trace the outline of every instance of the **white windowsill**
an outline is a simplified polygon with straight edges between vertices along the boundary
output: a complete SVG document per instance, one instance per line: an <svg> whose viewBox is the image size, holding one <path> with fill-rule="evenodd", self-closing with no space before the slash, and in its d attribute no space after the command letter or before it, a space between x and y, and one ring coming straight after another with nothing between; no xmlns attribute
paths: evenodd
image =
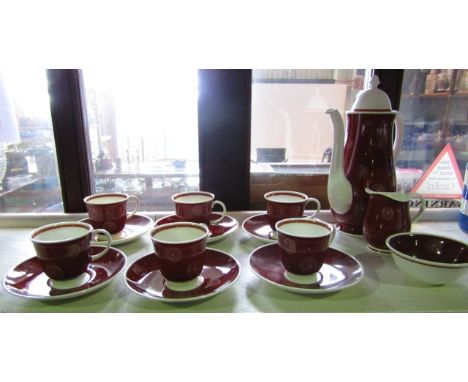
<svg viewBox="0 0 468 382"><path fill-rule="evenodd" d="M0 228L35 227L59 221L68 221L79 220L87 217L87 213L74 213L72 214L60 213L5 213L0 215ZM426 222L457 221L459 210L455 208L445 208L441 209L427 209L421 217L420 222ZM150 212L140 211L139 213L146 215L154 219L155 217L160 218L172 214L174 211L148 211ZM330 210L324 210L319 213L319 218L329 222L335 222ZM265 211L242 211L242 215L246 217L256 215ZM240 211L233 213L239 215Z"/></svg>

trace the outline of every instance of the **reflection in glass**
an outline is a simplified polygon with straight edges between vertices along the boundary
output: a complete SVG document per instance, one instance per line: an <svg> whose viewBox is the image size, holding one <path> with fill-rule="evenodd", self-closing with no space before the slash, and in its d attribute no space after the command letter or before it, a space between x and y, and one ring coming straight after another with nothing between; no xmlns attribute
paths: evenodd
<svg viewBox="0 0 468 382"><path fill-rule="evenodd" d="M55 147L50 112L50 101L48 96L46 74L45 70L10 70L0 70L0 181L1 185L0 198L0 212L63 212L63 207L57 167Z"/></svg>
<svg viewBox="0 0 468 382"><path fill-rule="evenodd" d="M396 163L400 173L399 186L401 190L408 191L412 188L445 146L449 144L454 152L457 164L462 172L468 161L468 70L462 69L415 69L404 71L400 109L405 120L405 133L401 151Z"/></svg>
<svg viewBox="0 0 468 382"><path fill-rule="evenodd" d="M343 115L351 106L357 93L362 90L370 71L362 69L259 69L253 71L252 90L251 159L250 208L255 209L265 209L263 193L274 190L294 190L318 198L324 207L328 209L328 199L326 195L326 177L329 171L333 144L333 129L325 110L332 108L338 109Z"/></svg>
<svg viewBox="0 0 468 382"><path fill-rule="evenodd" d="M141 210L173 210L173 205L170 198L175 193L199 189L197 109L197 90L198 82L196 70L186 72L175 70L169 71L141 70L121 71L97 70L85 69L83 73L86 92L86 98L89 132L94 170L95 192L117 191L137 195L141 201Z"/></svg>

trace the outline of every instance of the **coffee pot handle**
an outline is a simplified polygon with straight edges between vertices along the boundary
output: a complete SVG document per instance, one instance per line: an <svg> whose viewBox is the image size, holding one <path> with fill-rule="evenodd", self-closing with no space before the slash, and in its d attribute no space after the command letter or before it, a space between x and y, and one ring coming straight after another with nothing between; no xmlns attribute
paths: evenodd
<svg viewBox="0 0 468 382"><path fill-rule="evenodd" d="M398 154L399 154L403 139L404 131L404 121L402 116L400 112L397 111L395 117L395 139L393 147L393 157L394 161L396 161Z"/></svg>
<svg viewBox="0 0 468 382"><path fill-rule="evenodd" d="M425 210L426 205L425 198L421 195L416 193L412 193L410 194L412 198L420 200L420 203L419 210L413 218L411 218L411 222L413 223L418 221Z"/></svg>

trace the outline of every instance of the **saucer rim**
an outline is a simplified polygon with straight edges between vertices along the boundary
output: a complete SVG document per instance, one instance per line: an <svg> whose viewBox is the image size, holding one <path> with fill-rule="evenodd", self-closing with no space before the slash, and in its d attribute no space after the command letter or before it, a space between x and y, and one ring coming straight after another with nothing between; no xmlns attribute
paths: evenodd
<svg viewBox="0 0 468 382"><path fill-rule="evenodd" d="M152 218L144 214L136 213L132 216L137 216L142 217L148 219L148 223L144 226L144 230L133 236L128 237L126 238L113 240L111 241L111 245L121 245L129 242L135 240L146 233L154 226L154 222ZM92 240L91 239L91 244L94 245L101 245L102 243L103 242L99 242ZM88 217L79 220L80 222L84 222L90 218Z"/></svg>
<svg viewBox="0 0 468 382"><path fill-rule="evenodd" d="M343 231L338 228L337 223L333 223L333 224L335 227L336 233L337 231L340 235L341 234L345 235L349 237L360 238L364 238L364 234L356 234L350 233Z"/></svg>
<svg viewBox="0 0 468 382"><path fill-rule="evenodd" d="M202 300L210 298L215 296L219 294L228 288L234 285L239 279L241 275L241 265L239 261L233 256L225 251L213 248L208 248L206 249L221 253L231 258L236 262L238 270L237 276L232 282L225 284L219 288L208 294L195 297L179 298L167 298L149 295L148 293L142 293L136 290L130 286L127 280L127 274L131 267L137 262L149 256L154 255L154 252L151 252L133 261L127 268L124 277L124 281L126 286L134 293L139 296L147 299L152 301L156 301L168 303L178 303L193 302Z"/></svg>
<svg viewBox="0 0 468 382"><path fill-rule="evenodd" d="M207 239L207 243L213 243L226 237L230 235L234 232L239 228L239 223L237 219L227 214L226 213L224 217L228 217L234 221L235 225L229 229L229 230L222 234L218 236L209 236ZM174 213L162 217L155 221L153 226L156 227L161 220L166 219L169 217L178 216ZM216 215L222 215L217 212L214 212L211 214Z"/></svg>
<svg viewBox="0 0 468 382"><path fill-rule="evenodd" d="M361 271L360 276L348 284L343 285L326 289L310 289L303 287L297 287L280 284L272 280L266 278L256 272L253 268L251 264L251 259L255 252L260 250L265 247L278 245L278 243L271 243L260 246L254 249L250 254L247 261L251 271L257 276L261 279L270 284L278 288L291 292L302 294L307 294L311 295L318 294L334 293L353 286L361 282L364 277L365 273L363 265L354 256L350 255L339 249L335 248L331 246L329 248L339 252L355 261L359 267Z"/></svg>
<svg viewBox="0 0 468 382"><path fill-rule="evenodd" d="M278 240L276 239L268 239L250 232L245 228L245 223L250 220L256 217L263 216L267 216L266 212L264 213L262 213L251 216L245 219L242 224L242 229L252 237L261 241L268 244L274 244L278 243Z"/></svg>
<svg viewBox="0 0 468 382"><path fill-rule="evenodd" d="M55 296L49 296L29 295L21 294L16 292L17 288L12 288L6 285L6 279L9 273L19 266L25 263L30 261L36 257L34 256L29 258L15 265L9 269L3 278L2 286L5 291L15 296L25 298L30 300L43 301L53 301L64 300L79 297L90 293L98 290L109 284L112 281L127 267L128 261L126 254L121 250L112 246L108 249L111 249L117 252L122 256L123 262L122 266L114 275L110 277L106 280L92 287L68 294L63 294ZM98 247L105 248L105 246L99 245L91 245L91 247ZM44 273L43 271L38 273L35 278ZM96 262L100 260L99 258Z"/></svg>

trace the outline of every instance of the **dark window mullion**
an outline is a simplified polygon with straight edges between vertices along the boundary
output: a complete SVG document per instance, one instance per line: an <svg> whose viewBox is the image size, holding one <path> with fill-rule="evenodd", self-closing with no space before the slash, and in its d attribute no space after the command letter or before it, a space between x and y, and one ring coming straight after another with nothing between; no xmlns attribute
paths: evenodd
<svg viewBox="0 0 468 382"><path fill-rule="evenodd" d="M87 211L82 199L91 193L94 188L90 174L91 164L91 153L89 143L82 77L80 70L68 69L47 70L51 108L51 114L53 126L57 157L65 213L82 212Z"/></svg>
<svg viewBox="0 0 468 382"><path fill-rule="evenodd" d="M200 172L200 189L214 193L218 199L224 202L229 210L244 210L249 208L250 154L251 92L252 74L251 70L215 70L199 70L199 95L198 108Z"/></svg>
<svg viewBox="0 0 468 382"><path fill-rule="evenodd" d="M379 88L386 92L390 99L392 106L393 110L398 110L400 106L401 92L403 81L404 69L374 69L372 73L379 76L380 83Z"/></svg>

